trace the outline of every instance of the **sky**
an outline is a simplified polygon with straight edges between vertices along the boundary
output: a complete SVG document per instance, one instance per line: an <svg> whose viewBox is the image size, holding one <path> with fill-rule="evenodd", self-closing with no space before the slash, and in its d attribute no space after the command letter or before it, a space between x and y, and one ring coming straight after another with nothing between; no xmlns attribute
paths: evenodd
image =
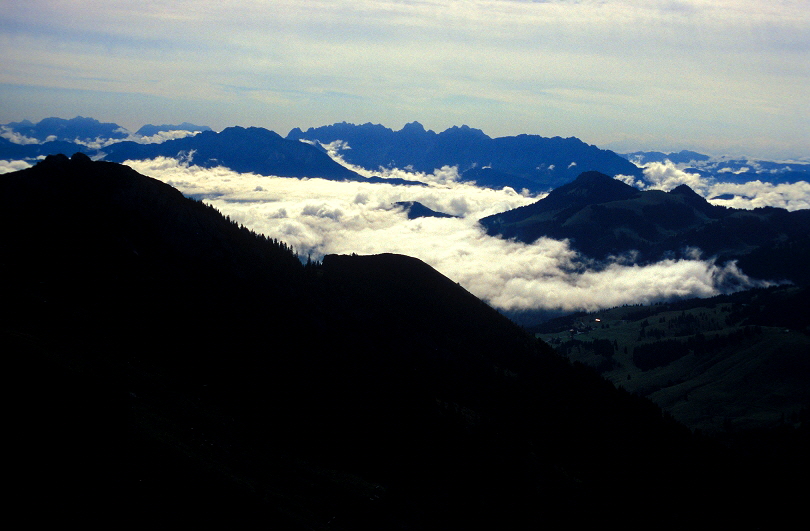
<svg viewBox="0 0 810 531"><path fill-rule="evenodd" d="M285 136L293 127L307 128L339 122L379 123L396 130L415 120L436 131L465 123L495 137L525 133L576 138L618 152L689 149L709 154L781 159L807 157L810 135L810 0L535 1L521 0L440 1L436 0L317 0L231 1L5 0L0 7L0 123L56 117L88 116L135 130L145 124L190 122L219 129L234 125L265 127Z"/></svg>

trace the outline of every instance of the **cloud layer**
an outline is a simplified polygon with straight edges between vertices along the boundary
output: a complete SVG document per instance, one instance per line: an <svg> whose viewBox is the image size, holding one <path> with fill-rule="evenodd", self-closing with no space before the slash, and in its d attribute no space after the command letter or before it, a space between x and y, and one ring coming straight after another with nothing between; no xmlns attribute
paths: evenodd
<svg viewBox="0 0 810 531"><path fill-rule="evenodd" d="M510 310L537 309L587 310L683 297L710 296L721 292L759 285L732 265L697 259L667 260L643 267L627 263L594 264L571 250L567 242L544 239L530 245L487 236L476 223L482 217L530 203L538 198L527 197L507 188L497 192L454 181L454 168L445 168L429 175L392 170L391 175L430 183L425 187L381 184L332 182L320 179L289 179L235 173L224 168L205 169L166 158L126 162L136 170L173 185L187 195L202 198L232 218L254 230L291 244L299 254L317 259L328 253L400 253L420 258L479 297L497 307ZM420 218L408 221L406 213L392 204L399 201L419 201L431 209L452 214L459 218Z"/></svg>

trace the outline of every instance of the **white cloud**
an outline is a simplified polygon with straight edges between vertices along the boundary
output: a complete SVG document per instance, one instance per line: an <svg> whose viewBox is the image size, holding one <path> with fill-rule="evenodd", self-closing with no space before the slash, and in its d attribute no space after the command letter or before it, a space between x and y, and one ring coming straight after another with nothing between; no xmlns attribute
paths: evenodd
<svg viewBox="0 0 810 531"><path fill-rule="evenodd" d="M0 160L0 174L8 173L24 169L31 167L31 164L25 161L17 160Z"/></svg>
<svg viewBox="0 0 810 531"><path fill-rule="evenodd" d="M698 173L691 173L679 168L677 165L667 160L663 163L653 162L644 165L643 173L646 181L645 189L649 189L669 191L682 184L685 184L701 195L705 195L708 184Z"/></svg>
<svg viewBox="0 0 810 531"><path fill-rule="evenodd" d="M162 143L169 140L179 139L197 135L201 131L173 130L171 131L161 131L151 136L145 136L134 134L130 135L126 140L131 140L143 144Z"/></svg>
<svg viewBox="0 0 810 531"><path fill-rule="evenodd" d="M40 142L38 139L29 137L14 131L7 126L0 126L0 137L4 138L15 144L24 145L35 144L39 144Z"/></svg>
<svg viewBox="0 0 810 531"><path fill-rule="evenodd" d="M227 215L254 230L292 245L300 255L318 258L331 253L370 254L392 252L417 257L496 307L507 309L545 308L571 310L600 308L680 297L709 296L725 291L756 285L732 264L721 265L697 259L667 260L643 268L620 260L607 264L594 264L575 253L565 241L542 239L531 245L487 236L476 223L479 218L533 202L536 198L522 196L511 189L489 190L447 179L424 186L409 186L269 177L236 173L224 168L205 169L166 158L126 162L136 170L171 184L187 194L201 197ZM409 221L402 209L391 206L397 201L418 201L435 210L463 217L456 218L420 218ZM396 170L395 175L411 179L433 177Z"/></svg>
<svg viewBox="0 0 810 531"><path fill-rule="evenodd" d="M734 195L734 199L712 199L711 203L734 208L751 209L769 206L783 208L789 210L810 209L810 183L803 181L792 183L774 184L757 180L741 184L731 183L716 183L710 187L707 195L711 198L723 195Z"/></svg>
<svg viewBox="0 0 810 531"><path fill-rule="evenodd" d="M127 137L112 139L99 137L92 141L86 141L76 138L71 142L93 149L102 149L108 146L119 142L130 141L142 144L146 144L161 143L170 140L178 139L196 135L199 131L174 130L172 131L162 131L150 136L144 136L124 131L128 133Z"/></svg>

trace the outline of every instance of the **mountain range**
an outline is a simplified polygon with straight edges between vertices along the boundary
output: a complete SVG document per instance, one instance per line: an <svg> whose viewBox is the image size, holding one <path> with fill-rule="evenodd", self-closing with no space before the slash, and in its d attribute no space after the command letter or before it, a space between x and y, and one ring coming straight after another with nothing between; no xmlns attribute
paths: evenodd
<svg viewBox="0 0 810 531"><path fill-rule="evenodd" d="M327 256L320 262L303 263L284 243L259 236L166 185L113 162L93 161L80 154L49 156L32 168L0 176L0 266L5 314L0 330L15 401L11 410L12 456L25 467L9 480L21 495L14 504L30 512L46 507L61 520L212 525L248 521L286 529L426 529L595 525L617 518L630 528L681 528L696 522L750 527L786 524L801 514L807 488L787 480L807 474L807 425L770 433L739 449L693 433L647 400L618 389L581 365L573 365L465 290L419 260L399 255Z"/></svg>
<svg viewBox="0 0 810 531"><path fill-rule="evenodd" d="M552 191L544 198L532 204L481 219L480 223L489 234L531 243L542 237L569 240L573 248L590 257L601 260L614 256L632 254L633 263L650 263L664 258L691 257L695 249L721 262L736 260L744 272L757 278L808 284L810 280L806 264L810 262L810 210L789 211L772 207L749 210L734 209L713 205L683 184L668 192L657 190L642 191L599 172L584 172L575 180Z"/></svg>
<svg viewBox="0 0 810 531"><path fill-rule="evenodd" d="M346 122L302 131L296 128L288 134L287 139L316 141L325 144L339 141L347 143L350 148L339 152L347 162L367 169L410 167L417 171L429 173L444 166L457 166L462 181L475 181L484 186L499 186L508 185L519 190L525 188L534 193L548 190L570 181L583 171L598 170L612 175L619 174L641 176L641 169L613 152L589 145L576 138L548 138L535 135L525 135L491 138L480 130L467 126L453 127L439 133L426 129L417 122L408 123L399 132L376 124L353 125Z"/></svg>
<svg viewBox="0 0 810 531"><path fill-rule="evenodd" d="M397 132L381 125L339 123L305 130L293 128L284 139L268 129L232 127L217 133L206 127L185 122L177 125L145 125L133 134L117 124L100 122L92 118L78 117L72 119L48 118L36 123L25 120L0 125L0 160L35 160L51 154L83 152L93 158L121 162L133 157L187 157L192 152L195 164L206 166L221 165L237 171L247 171L265 175L277 172L282 176L357 180L358 176L335 163L331 163L290 141L303 141L324 152L323 145L332 145L344 160L373 173L395 168L431 173L445 166L457 168L462 182L475 182L478 186L500 189L506 186L535 193L544 192L570 182L583 171L598 171L612 176L622 175L643 180L643 170L631 161L641 164L669 161L687 172L718 182L744 183L757 180L777 184L810 180L810 164L801 162L781 162L725 158L717 159L692 151L674 153L636 152L622 155L587 144L576 138L544 137L526 134L492 138L478 129L463 125L437 133L413 121ZM412 182L370 177L371 181L408 185Z"/></svg>

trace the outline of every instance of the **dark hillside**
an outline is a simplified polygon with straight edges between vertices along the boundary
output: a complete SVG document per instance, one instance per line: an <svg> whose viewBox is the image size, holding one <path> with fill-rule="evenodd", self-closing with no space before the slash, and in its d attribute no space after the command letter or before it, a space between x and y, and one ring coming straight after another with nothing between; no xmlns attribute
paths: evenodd
<svg viewBox="0 0 810 531"><path fill-rule="evenodd" d="M719 263L737 259L744 272L756 278L791 281L802 284L810 283L810 274L805 266L810 258L810 210L791 211L775 208L741 210L712 205L683 184L667 193L659 190L640 191L599 172L584 172L573 182L557 188L535 203L484 218L479 221L489 234L531 243L544 236L556 239L568 239L574 249L588 256L600 260L611 256L636 251L640 263L685 255L689 249L700 249L705 257L715 257Z"/></svg>
<svg viewBox="0 0 810 531"><path fill-rule="evenodd" d="M218 212L126 167L77 155L51 157L30 169L0 177L0 271L5 312L0 331L13 396L11 433L20 444L11 451L25 472L10 479L23 509L37 516L43 506L50 510L42 519L183 524L254 522L284 529L381 529L516 528L598 523L619 511L626 527L682 528L695 521L756 524L790 516L803 492L763 483L754 445L743 462L717 444L695 436L648 401L619 390L584 366L574 366L448 279L418 260L401 256L328 256L323 263L302 265L286 245L258 236L222 217Z"/></svg>

